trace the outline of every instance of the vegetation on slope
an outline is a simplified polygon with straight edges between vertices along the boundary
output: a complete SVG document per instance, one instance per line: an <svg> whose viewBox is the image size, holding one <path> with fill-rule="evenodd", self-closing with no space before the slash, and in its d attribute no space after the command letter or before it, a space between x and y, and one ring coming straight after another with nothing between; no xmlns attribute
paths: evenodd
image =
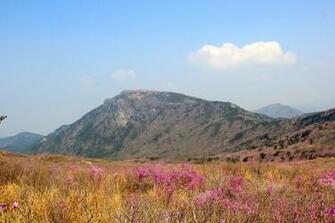
<svg viewBox="0 0 335 223"><path fill-rule="evenodd" d="M102 160L83 160L79 158L58 156L15 156L7 154L1 158L0 179L1 190L0 197L0 222L134 222L277 222L335 222L335 161L331 159L319 159L311 161L305 161L285 163L266 163L231 164L216 162L202 165L154 163L110 162Z"/></svg>
<svg viewBox="0 0 335 223"><path fill-rule="evenodd" d="M8 137L0 138L0 148L4 149L8 151L23 153L29 153L31 149L32 146L40 140L41 140L43 136L41 135L29 132L22 132L18 134L13 136Z"/></svg>
<svg viewBox="0 0 335 223"><path fill-rule="evenodd" d="M209 101L171 92L145 91L125 91L113 98L105 100L104 104L86 114L79 120L70 125L62 127L51 134L34 149L38 153L54 153L101 157L111 157L119 159L126 159L139 157L154 156L173 159L180 157L189 157L201 154L209 149L216 153L244 147L240 145L256 137L265 134L268 130L261 125L274 120L265 116L249 112L229 102L223 102ZM241 132L245 132L241 139L234 136ZM253 130L253 126L259 126ZM230 140L235 137L234 141Z"/></svg>

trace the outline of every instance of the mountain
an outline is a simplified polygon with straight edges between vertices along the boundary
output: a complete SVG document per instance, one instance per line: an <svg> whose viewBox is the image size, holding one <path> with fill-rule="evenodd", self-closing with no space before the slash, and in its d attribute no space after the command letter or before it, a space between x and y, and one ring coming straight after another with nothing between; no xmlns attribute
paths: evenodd
<svg viewBox="0 0 335 223"><path fill-rule="evenodd" d="M10 151L15 152L25 153L28 152L32 145L38 142L43 136L38 134L27 132L23 132L14 136L2 138L0 138L0 148L3 149Z"/></svg>
<svg viewBox="0 0 335 223"><path fill-rule="evenodd" d="M213 157L221 154L255 150L260 151L264 148L275 149L283 149L301 144L301 148L305 148L304 144L308 139L317 143L312 146L320 145L325 148L333 149L335 125L335 109L320 113L306 114L301 117L290 119L275 119L268 116L247 111L229 102L209 101L177 93L141 90L135 91L124 91L112 98L108 99L100 106L94 109L72 124L63 126L39 141L32 149L33 153L49 153L66 154L117 159L149 158L154 159L158 158L169 159L188 159L196 157ZM327 130L320 132L318 128L323 128Z"/></svg>
<svg viewBox="0 0 335 223"><path fill-rule="evenodd" d="M215 154L221 152L247 148L266 139L265 134L270 131L274 133L281 130L277 127L279 122L266 116L247 111L229 102L209 101L177 93L141 90L135 91L124 91L113 98L107 100L100 106L89 112L73 124L61 127L43 139L33 150L37 153L52 153L71 154L96 157L109 157L117 159L127 159L141 157L154 157L169 158L190 157L206 153Z"/></svg>
<svg viewBox="0 0 335 223"><path fill-rule="evenodd" d="M254 112L261 114L263 114L273 118L290 118L297 117L305 113L295 108L277 103L275 104L271 104L255 111Z"/></svg>
<svg viewBox="0 0 335 223"><path fill-rule="evenodd" d="M286 129L281 134L270 136L265 143L261 144L255 150L243 150L233 153L226 154L224 159L232 161L253 161L251 160L262 161L287 161L309 159L314 159L318 157L335 157L335 109L331 109L326 111L307 114L296 118L281 120L279 125L282 129Z"/></svg>

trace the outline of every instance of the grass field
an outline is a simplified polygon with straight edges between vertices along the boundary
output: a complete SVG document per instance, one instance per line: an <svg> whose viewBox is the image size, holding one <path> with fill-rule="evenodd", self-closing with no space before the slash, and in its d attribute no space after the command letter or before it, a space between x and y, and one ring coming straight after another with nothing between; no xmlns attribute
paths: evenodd
<svg viewBox="0 0 335 223"><path fill-rule="evenodd" d="M302 161L270 163L225 163L215 162L204 164L190 164L154 162L150 163L126 162L115 162L103 160L91 160L73 157L57 156L29 156L3 155L0 159L0 222L146 222L279 222L335 222L335 159L319 159L308 161Z"/></svg>

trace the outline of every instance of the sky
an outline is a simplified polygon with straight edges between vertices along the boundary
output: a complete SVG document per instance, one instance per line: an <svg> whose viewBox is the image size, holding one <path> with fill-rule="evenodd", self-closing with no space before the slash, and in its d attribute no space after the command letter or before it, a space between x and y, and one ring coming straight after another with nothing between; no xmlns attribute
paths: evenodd
<svg viewBox="0 0 335 223"><path fill-rule="evenodd" d="M62 125L72 123L87 112L103 103L104 99L113 97L125 89L147 89L179 92L211 100L229 101L249 110L253 110L272 103L282 103L297 107L307 112L327 109L335 106L335 1L312 0L250 1L228 0L217 1L177 0L162 1L128 0L96 0L92 1L74 0L41 1L33 0L0 0L0 114L9 116L0 126L0 137L12 135L22 131L30 131L42 134L48 134Z"/></svg>

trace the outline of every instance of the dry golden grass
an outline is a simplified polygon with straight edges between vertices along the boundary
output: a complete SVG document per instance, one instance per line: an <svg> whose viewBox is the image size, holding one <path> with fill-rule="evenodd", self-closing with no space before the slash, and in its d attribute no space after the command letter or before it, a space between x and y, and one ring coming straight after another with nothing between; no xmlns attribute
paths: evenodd
<svg viewBox="0 0 335 223"><path fill-rule="evenodd" d="M305 222L335 222L335 159L322 159L285 163L242 163L230 164L217 162L200 165L187 164L115 162L105 160L85 159L77 157L55 156L17 156L6 154L0 158L0 222L134 222Z"/></svg>

